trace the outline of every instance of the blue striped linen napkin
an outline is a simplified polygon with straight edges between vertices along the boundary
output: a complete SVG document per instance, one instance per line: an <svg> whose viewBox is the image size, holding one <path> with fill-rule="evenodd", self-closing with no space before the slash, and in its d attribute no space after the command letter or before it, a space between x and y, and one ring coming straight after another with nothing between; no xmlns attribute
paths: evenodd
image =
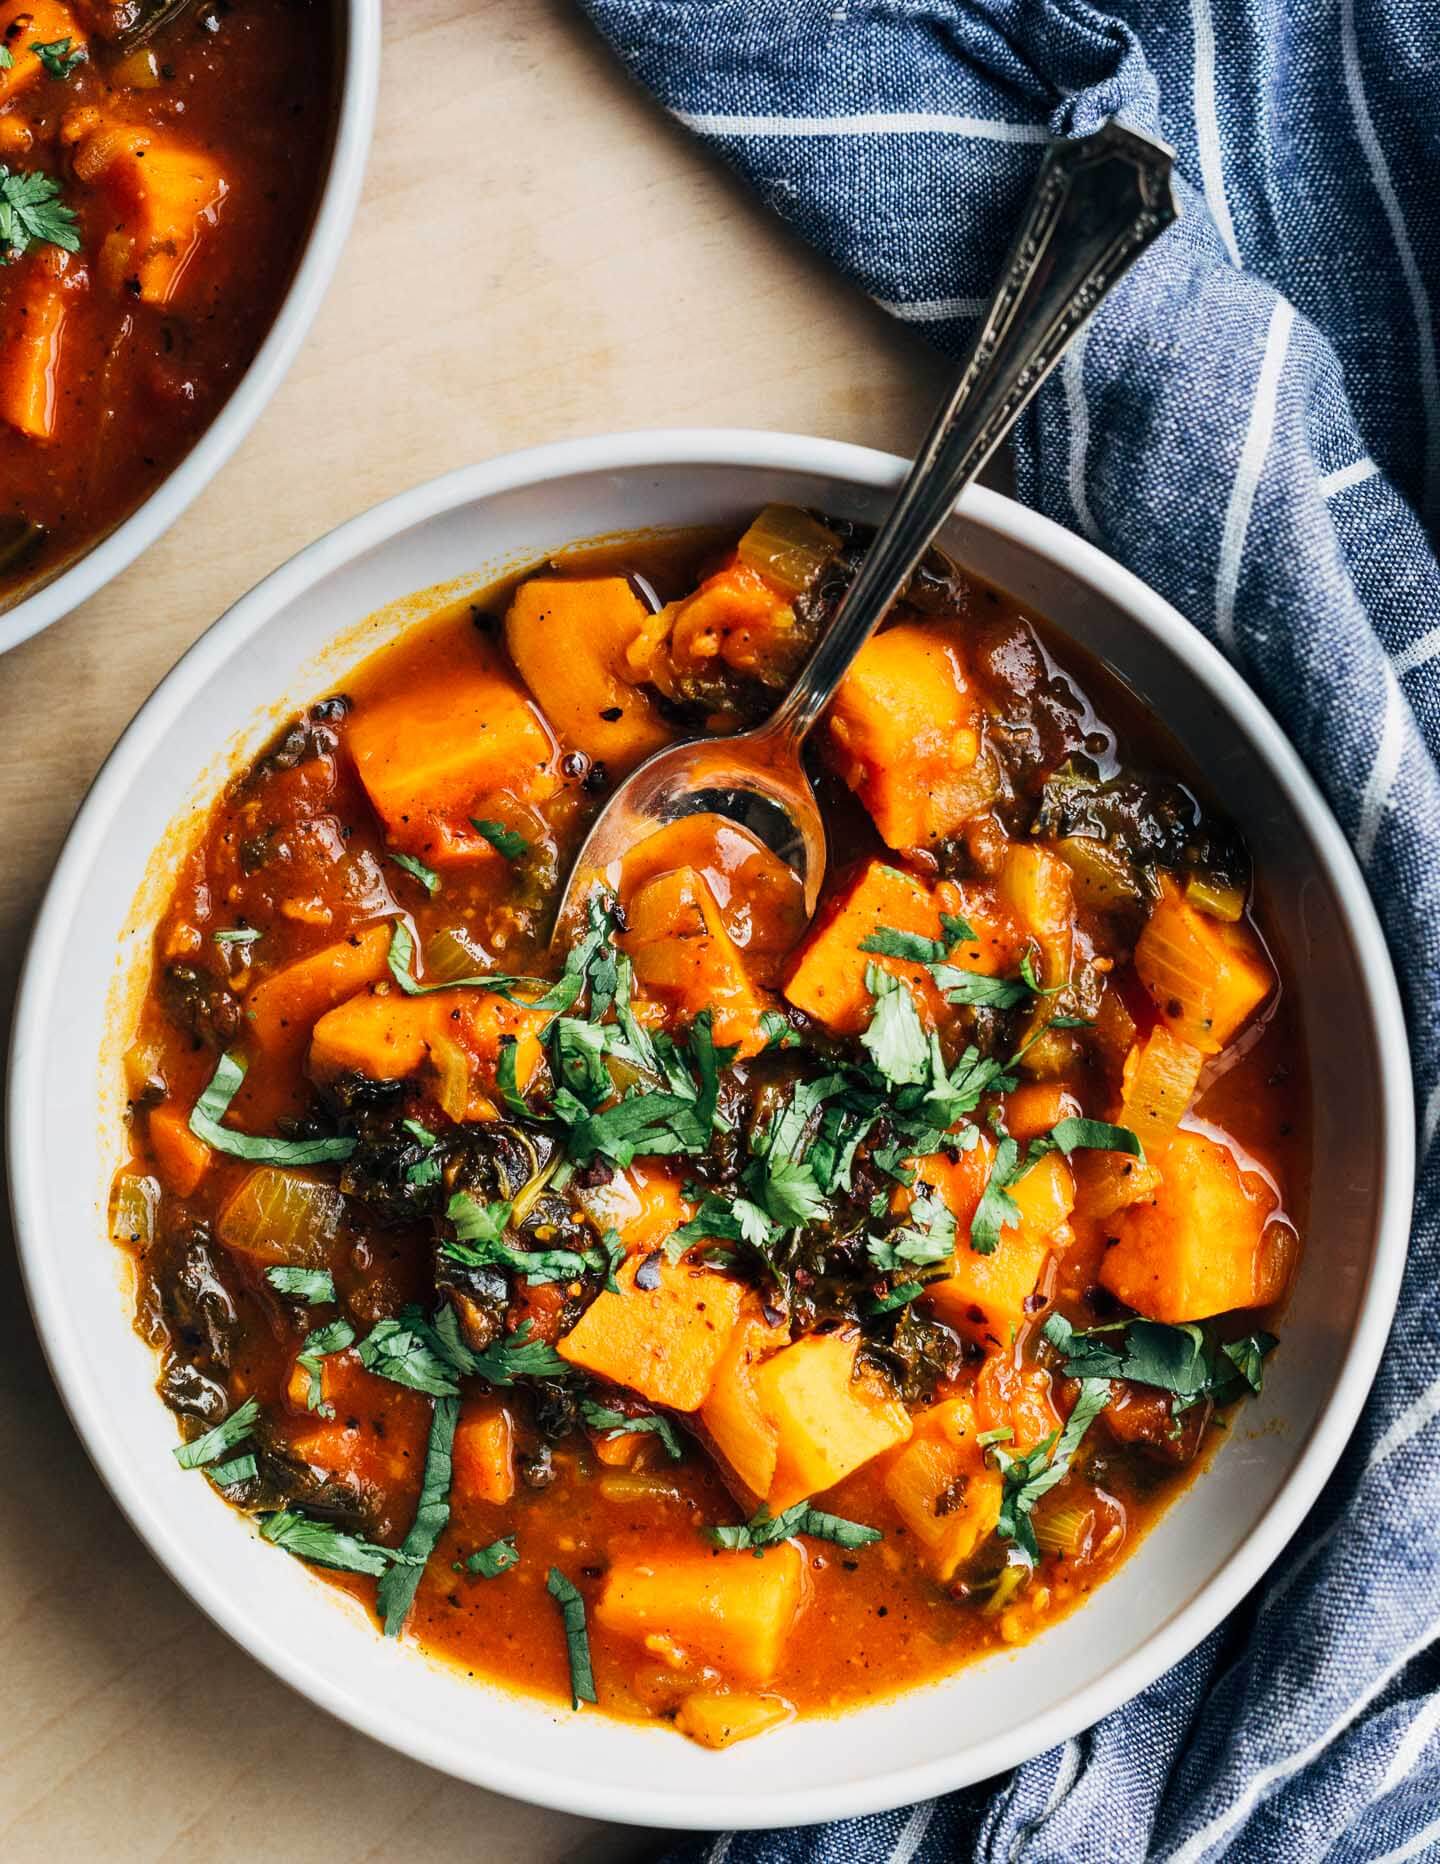
<svg viewBox="0 0 1440 1864"><path fill-rule="evenodd" d="M1047 136L1080 137L1116 112L1177 149L1182 218L1107 304L1032 407L1017 436L1020 497L1095 542L1166 596L1236 663L1285 725L1325 792L1367 875L1396 960L1412 1029L1423 1159L1411 1261L1390 1350L1354 1442L1287 1559L1231 1622L1130 1705L1004 1779L926 1806L788 1833L723 1834L675 1854L733 1864L926 1864L948 1858L1087 1864L1089 1860L1369 1861L1440 1857L1440 1162L1431 1143L1440 1112L1440 574L1440 380L1434 310L1440 299L1440 0L1126 0L1108 13L1076 0L581 0L633 74L854 282L953 354L993 279Z"/></svg>

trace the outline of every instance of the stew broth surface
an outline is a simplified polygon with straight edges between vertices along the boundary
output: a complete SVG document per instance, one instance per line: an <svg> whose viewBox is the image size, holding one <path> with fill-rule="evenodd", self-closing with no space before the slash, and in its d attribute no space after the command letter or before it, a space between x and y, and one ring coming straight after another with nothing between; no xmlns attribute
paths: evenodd
<svg viewBox="0 0 1440 1864"><path fill-rule="evenodd" d="M118 1181L115 1231L137 1259L137 1325L162 1354L161 1390L191 1440L250 1397L260 1401L259 1467L230 1497L264 1522L294 1512L381 1547L398 1547L415 1519L436 1398L365 1368L356 1347L410 1304L450 1303L466 1340L563 1344L596 1300L636 1299L646 1273L739 1284L760 1367L789 1339L861 1341L851 1391L878 1417L909 1413L918 1444L955 1403L958 1436L935 1455L971 1458L918 1518L896 1489L903 1437L812 1497L812 1507L883 1536L857 1545L803 1533L755 1556L712 1548L701 1529L746 1521L764 1495L715 1450L723 1417L663 1403L586 1361L561 1378L496 1386L465 1376L447 1519L405 1621L405 1634L478 1676L562 1700L577 1678L551 1573L579 1591L600 1707L612 1715L665 1716L713 1746L799 1713L844 1708L951 1672L977 1655L1029 1638L1105 1579L1200 1467L1226 1427L1245 1427L1228 1387L1185 1406L1173 1390L1119 1375L1056 1487L1034 1501L1038 1554L991 1526L946 1570L970 1513L983 1528L1002 1490L997 1465L1045 1448L1086 1389L1039 1330L1058 1314L1099 1345L1131 1338L1136 1307L1104 1283L1127 1205L1094 1215L1135 1160L1102 1148L1035 1152L1034 1174L1080 1203L1053 1222L1039 1282L1013 1320L938 1294L942 1263L879 1265L855 1240L776 1243L774 1277L740 1244L668 1265L646 1200L740 1194L712 1160L681 1156L579 1166L528 1245L616 1248L609 1273L533 1280L437 1264L437 1221L366 1176L405 1116L429 1138L469 1126L495 1134L510 1116L495 1072L447 1086L444 1027L396 1100L383 1074L326 1077L312 1011L289 1020L267 982L337 950L361 981L320 990L321 1005L423 1005L399 992L381 949L397 922L409 929L427 985L494 973L555 976L545 948L557 880L625 763L582 751L564 729L564 661L537 778L525 736L485 796L421 818L395 805L392 714L441 715L478 669L525 700L523 610L616 583L667 620L668 689L638 718L629 698L596 714L614 734L731 726L766 710L852 568L859 542L838 526L837 569L791 602L797 636L774 647L757 606L729 615L720 653L683 659L690 593L739 581L732 536L696 533L561 555L419 625L367 661L229 785L184 863L156 936L154 976L128 1056L131 1161ZM1199 803L1170 738L1118 680L999 593L933 562L897 622L952 643L983 706L976 741L1006 782L955 834L900 849L882 842L870 814L941 793L932 783L882 799L826 726L814 761L833 844L825 903L800 952L815 951L851 890L883 873L988 914L1014 845L1065 846L1077 874L1062 977L1044 935L1015 943L1013 914L969 928L974 948L1022 950L1037 988L1016 1005L949 1008L896 960L953 1059L966 1042L1002 1057L1033 1034L1040 1067L1014 1066L1010 1092L983 1097L970 1150L915 1165L910 1187L866 1162L871 1218L893 1237L903 1204L959 1179L1034 1115L1119 1122L1151 1031L1192 1028L1188 1002L1158 1002L1133 970L1134 933L1156 900L1110 900L1068 815L1100 809L1114 847L1151 849L1150 882L1167 901L1187 886L1218 909L1276 984L1151 1141L1157 1168L1208 1141L1256 1210L1254 1300L1207 1323L1203 1334L1223 1372L1223 1341L1259 1341L1294 1266L1308 1160L1307 1081L1280 953L1263 945L1242 845ZM784 1109L829 1053L864 1055L856 1037L798 1009L800 918L780 865L745 840L696 830L685 847L750 981L789 1042L742 1058L729 1106L740 1125ZM256 1163L204 1147L185 1124L228 1049L249 1063L223 1122L244 1134L362 1134L353 1157L293 1173L312 1184L361 1183L316 1253L314 1225L241 1221ZM798 1615L774 1663L657 1622L637 1628L617 1574L686 1572L700 1554L770 1587L787 1568ZM692 1027L669 966L686 932L645 930L675 876L661 852L618 877L630 914L614 937L633 956L637 1013L649 1031ZM337 1298L312 1310L274 1288L265 1271L289 1262L325 1269ZM307 1337L340 1319L352 1340L297 1368ZM749 1012L711 996L715 1041L733 1043ZM980 1172L968 1205L959 1197L956 1259L979 1223ZM519 1560L493 1578L473 1571L475 1556L511 1542ZM374 1574L325 1573L373 1611ZM524 843L507 859L473 824ZM1192 1284L1153 1303L1205 1306ZM548 690L529 661L529 698L545 712ZM438 786L445 726L426 739ZM1048 1028L1055 1000L1088 1015ZM585 1421L583 1401L607 1408L612 1429ZM1154 1315L1172 1346L1190 1323ZM995 1262L1027 1231L1002 1226ZM543 1069L525 1103L546 1104Z"/></svg>

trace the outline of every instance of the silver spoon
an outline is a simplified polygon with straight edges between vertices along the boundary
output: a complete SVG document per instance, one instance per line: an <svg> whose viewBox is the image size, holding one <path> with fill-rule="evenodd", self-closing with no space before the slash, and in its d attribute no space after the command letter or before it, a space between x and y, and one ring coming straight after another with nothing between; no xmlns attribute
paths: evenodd
<svg viewBox="0 0 1440 1864"><path fill-rule="evenodd" d="M568 937L593 889L610 885L626 852L659 827L689 813L710 812L743 824L792 866L803 884L806 916L813 915L826 865L826 835L801 757L802 744L853 661L904 587L953 508L1101 300L1178 213L1170 186L1171 154L1164 146L1111 120L1085 139L1049 146L1016 239L969 356L828 628L770 720L739 736L684 741L652 755L623 782L595 822L574 863L556 921L555 940Z"/></svg>

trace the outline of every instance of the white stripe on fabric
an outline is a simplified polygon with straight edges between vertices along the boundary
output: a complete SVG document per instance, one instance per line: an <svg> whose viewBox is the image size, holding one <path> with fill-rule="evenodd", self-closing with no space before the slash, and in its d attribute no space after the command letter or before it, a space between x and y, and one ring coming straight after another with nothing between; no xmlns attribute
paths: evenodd
<svg viewBox="0 0 1440 1864"><path fill-rule="evenodd" d="M938 1805L936 1800L918 1803L912 1810L910 1816L900 1834L887 1864L911 1864L928 1830Z"/></svg>
<svg viewBox="0 0 1440 1864"><path fill-rule="evenodd" d="M707 1856L706 1864L725 1864L737 1832L731 1831L718 1834Z"/></svg>
<svg viewBox="0 0 1440 1864"><path fill-rule="evenodd" d="M954 114L917 112L876 112L831 116L751 115L719 113L694 113L674 109L675 120L699 135L728 138L761 137L788 139L808 139L838 136L942 134L1013 144L1044 144L1051 139L1045 126Z"/></svg>
<svg viewBox="0 0 1440 1864"><path fill-rule="evenodd" d="M879 308L904 321L917 322L939 321L952 318L966 318L978 316L987 308L988 300L977 297L954 297L941 299L898 301L874 299Z"/></svg>
<svg viewBox="0 0 1440 1864"><path fill-rule="evenodd" d="M1397 676L1403 677L1416 670L1440 653L1440 624L1426 632L1418 641L1394 656L1393 664Z"/></svg>
<svg viewBox="0 0 1440 1864"><path fill-rule="evenodd" d="M1069 435L1068 472L1068 489L1074 511L1083 535L1095 542L1099 542L1099 533L1090 508L1085 478L1090 436L1087 404L1085 400L1083 375L1085 351L1088 338L1088 325L1080 333L1071 344L1062 364L1062 379L1065 392Z"/></svg>
<svg viewBox="0 0 1440 1864"><path fill-rule="evenodd" d="M1278 298L1272 309L1250 417L1225 516L1217 567L1215 625L1222 647L1232 652L1234 644L1234 610L1241 564L1252 507L1275 424L1279 386L1296 312L1286 299Z"/></svg>
<svg viewBox="0 0 1440 1864"><path fill-rule="evenodd" d="M1440 1691L1422 1704L1397 1747L1384 1777L1374 1797L1377 1801L1405 1781L1423 1752L1440 1727Z"/></svg>
<svg viewBox="0 0 1440 1864"><path fill-rule="evenodd" d="M1361 800L1359 821L1355 837L1356 857L1362 869L1367 868L1372 860L1376 841L1403 755L1408 708L1389 661L1383 667L1385 702L1380 738L1373 767Z"/></svg>
<svg viewBox="0 0 1440 1864"><path fill-rule="evenodd" d="M1336 471L1321 477L1318 483L1318 489L1322 498L1328 499L1379 474L1379 467L1372 457L1366 456Z"/></svg>
<svg viewBox="0 0 1440 1864"><path fill-rule="evenodd" d="M1199 161L1204 196L1215 226L1236 268L1242 264L1226 193L1216 105L1215 71L1216 43L1209 0L1191 0L1193 39L1193 100Z"/></svg>
<svg viewBox="0 0 1440 1864"><path fill-rule="evenodd" d="M1268 1790L1307 1766L1330 1746L1364 1711L1402 1670L1440 1636L1440 1617L1428 1623L1421 1635L1366 1685L1335 1720L1311 1742L1257 1771L1230 1807L1199 1830L1184 1846L1169 1855L1163 1864L1197 1864L1210 1849L1243 1821Z"/></svg>
<svg viewBox="0 0 1440 1864"><path fill-rule="evenodd" d="M1402 1845L1375 1858L1372 1864L1402 1864L1423 1854L1432 1843L1440 1847L1440 1820L1425 1827Z"/></svg>
<svg viewBox="0 0 1440 1864"><path fill-rule="evenodd" d="M1419 1162L1423 1163L1440 1127L1440 1081L1437 1081L1426 1103L1422 1119L1419 1149Z"/></svg>
<svg viewBox="0 0 1440 1864"><path fill-rule="evenodd" d="M1433 511L1440 494L1440 377L1429 297L1413 251L1403 214L1365 97L1355 25L1355 0L1341 0L1341 49L1346 88L1357 136L1390 229L1413 312L1417 336L1417 374L1425 417L1425 498L1427 510Z"/></svg>

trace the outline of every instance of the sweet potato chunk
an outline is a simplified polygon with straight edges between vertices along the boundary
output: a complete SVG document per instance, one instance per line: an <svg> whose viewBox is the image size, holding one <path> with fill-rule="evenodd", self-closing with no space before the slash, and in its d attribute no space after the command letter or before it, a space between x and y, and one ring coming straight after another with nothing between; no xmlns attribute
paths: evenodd
<svg viewBox="0 0 1440 1864"><path fill-rule="evenodd" d="M996 767L982 746L979 711L966 679L957 630L933 624L900 623L875 636L861 651L839 688L829 716L828 739L831 758L847 785L861 797L885 843L895 849L930 846L953 834L966 820L988 807L999 791Z"/></svg>
<svg viewBox="0 0 1440 1864"><path fill-rule="evenodd" d="M1016 843L1007 848L998 879L999 902L1008 910L1026 934L1038 944L1042 956L1038 968L1043 985L1050 988L1069 982L1073 928L1073 882L1070 868L1059 856L1029 843Z"/></svg>
<svg viewBox="0 0 1440 1864"><path fill-rule="evenodd" d="M227 178L209 155L169 136L123 124L107 123L94 130L76 147L75 162L77 176L104 189L120 224L106 238L100 261L102 275L113 290L127 289L149 305L164 306L179 298L195 259L219 219L230 190Z"/></svg>
<svg viewBox="0 0 1440 1864"><path fill-rule="evenodd" d="M762 1408L755 1388L754 1371L761 1362L786 1342L784 1330L769 1327L758 1314L751 1314L736 1328L699 1416L711 1439L742 1483L758 1498L767 1496L772 1486L779 1449L779 1428Z"/></svg>
<svg viewBox="0 0 1440 1864"><path fill-rule="evenodd" d="M54 438L58 422L60 369L65 328L73 295L62 256L60 264L32 260L25 287L11 293L6 309L0 352L0 417L30 438L45 441ZM77 284L84 274L75 274L72 282Z"/></svg>
<svg viewBox="0 0 1440 1864"><path fill-rule="evenodd" d="M633 963L635 976L644 993L687 1022L706 1009L711 1010L714 1041L721 1046L737 1046L742 1058L758 1053L767 1041L760 1022L766 1003L746 971L745 963L726 930L709 887L694 869L684 868L646 882L626 903L629 926L621 941Z"/></svg>
<svg viewBox="0 0 1440 1864"><path fill-rule="evenodd" d="M682 1700L674 1718L675 1729L700 1745L715 1750L723 1749L788 1721L794 1714L793 1706L781 1696L739 1691L696 1691Z"/></svg>
<svg viewBox="0 0 1440 1864"><path fill-rule="evenodd" d="M485 1117L496 1086L501 1044L515 1042L516 1085L523 1094L544 1059L539 1035L548 1017L490 992L464 988L416 997L386 989L362 992L330 1010L313 1025L307 1069L318 1082L353 1072L378 1080L408 1078L428 1068L441 1077L438 1102L452 1118Z"/></svg>
<svg viewBox="0 0 1440 1864"><path fill-rule="evenodd" d="M537 710L488 644L477 639L465 661L451 659L442 669L406 683L390 695L360 703L348 724L347 740L362 781L393 847L434 862L503 858L471 825L471 817L505 821L508 809L542 800L558 789L553 741Z"/></svg>
<svg viewBox="0 0 1440 1864"><path fill-rule="evenodd" d="M1271 995L1275 980L1268 961L1249 927L1213 918L1187 902L1174 881L1168 878L1133 953L1135 967L1172 1034L1207 1054L1217 1054L1226 1047L1253 1012Z"/></svg>
<svg viewBox="0 0 1440 1864"><path fill-rule="evenodd" d="M973 1407L967 1399L956 1399L938 1404L918 1419L912 1439L889 1461L884 1478L885 1492L922 1550L926 1565L937 1580L946 1583L997 1525L1003 1484L999 1472L987 1466Z"/></svg>
<svg viewBox="0 0 1440 1864"><path fill-rule="evenodd" d="M560 1356L598 1376L637 1392L652 1402L685 1412L695 1411L704 1403L738 1320L742 1292L736 1283L716 1274L694 1270L683 1264L652 1263L652 1272L659 1285L642 1289L635 1281L642 1264L632 1257L617 1273L619 1292L603 1291L568 1334L556 1344Z"/></svg>
<svg viewBox="0 0 1440 1864"><path fill-rule="evenodd" d="M806 1601L808 1587L804 1556L798 1545L788 1542L769 1547L758 1561L749 1553L668 1548L654 1556L625 1556L613 1561L593 1613L598 1624L659 1650L674 1648L697 1664L712 1665L727 1677L754 1684L768 1683L779 1667L787 1640Z"/></svg>
<svg viewBox="0 0 1440 1864"><path fill-rule="evenodd" d="M1043 1156L1008 1192L1021 1212L1020 1224L1003 1228L996 1249L986 1256L970 1249L965 1232L981 1192L969 1201L975 1177L964 1180L964 1202L969 1202L969 1212L961 1216L962 1200L941 1186L941 1192L961 1221L952 1275L927 1287L927 1297L946 1321L977 1340L1005 1341L1028 1317L1026 1302L1041 1283L1051 1256L1071 1240L1067 1219L1074 1205L1074 1181L1069 1166L1058 1153ZM984 1162L993 1159L993 1152L984 1136L974 1149ZM923 1161L923 1177L932 1177L934 1161ZM957 1179L970 1154L954 1169Z"/></svg>
<svg viewBox="0 0 1440 1864"><path fill-rule="evenodd" d="M637 1161L597 1187L575 1186L574 1192L597 1231L615 1230L628 1253L647 1254L664 1246L672 1234L694 1215L694 1204L683 1195L679 1177L653 1161Z"/></svg>
<svg viewBox="0 0 1440 1864"><path fill-rule="evenodd" d="M1194 1321L1229 1310L1267 1305L1282 1295L1295 1257L1295 1235L1288 1225L1272 1221L1279 1200L1260 1174L1242 1171L1230 1150L1201 1133L1182 1128L1172 1140L1163 1159L1161 1183L1150 1197L1122 1211L1114 1223L1116 1241L1103 1258L1099 1280L1123 1301L1153 1319L1174 1323Z"/></svg>
<svg viewBox="0 0 1440 1864"><path fill-rule="evenodd" d="M809 1335L765 1360L753 1373L754 1387L764 1414L773 1422L778 1434L777 1465L766 1503L775 1515L802 1499L829 1488L863 1464L910 1437L911 1417L876 1378L854 1376L858 1340L841 1334Z"/></svg>
<svg viewBox="0 0 1440 1864"><path fill-rule="evenodd" d="M274 1059L301 1050L316 1021L326 1012L385 976L391 927L379 923L295 961L255 985L244 1003L248 1024L257 1044Z"/></svg>
<svg viewBox="0 0 1440 1864"><path fill-rule="evenodd" d="M867 968L873 963L905 979L920 1002L935 1010L940 1001L929 972L920 964L864 953L859 946L883 927L939 939L941 932L940 910L929 888L915 877L873 860L831 901L797 955L783 993L791 1003L838 1034L855 1034L868 1024L873 1002L864 982Z"/></svg>
<svg viewBox="0 0 1440 1864"><path fill-rule="evenodd" d="M208 1145L190 1131L187 1115L172 1107L163 1104L152 1109L146 1117L146 1130L155 1158L157 1171L166 1189L177 1197L188 1197L195 1191L208 1168L213 1155Z"/></svg>
<svg viewBox="0 0 1440 1864"><path fill-rule="evenodd" d="M467 1497L502 1506L512 1499L515 1488L514 1431L510 1411L493 1397L467 1399L458 1421L453 1444L453 1498L461 1504Z"/></svg>
<svg viewBox="0 0 1440 1864"><path fill-rule="evenodd" d="M657 669L660 678L674 691L719 661L737 671L777 685L803 658L805 637L799 633L793 606L754 569L737 560L702 582L694 593L662 611L670 630L667 656L668 670Z"/></svg>
<svg viewBox="0 0 1440 1864"><path fill-rule="evenodd" d="M669 823L637 844L624 858L619 889L622 899L628 899L648 880L687 868L699 873L709 888L728 936L746 955L747 961L788 951L805 927L804 891L796 873L748 831L725 818L701 811Z"/></svg>
<svg viewBox="0 0 1440 1864"><path fill-rule="evenodd" d="M1053 1403L1051 1375L1043 1367L1017 1365L1014 1348L1007 1341L989 1352L977 1376L974 1393L976 1417L982 1431L1008 1428L1013 1434L1004 1447L1018 1454L1028 1451L1060 1429L1060 1419Z"/></svg>
<svg viewBox="0 0 1440 1864"><path fill-rule="evenodd" d="M9 60L0 71L0 108L5 107L23 90L34 85L46 75L45 66L31 48L36 44L48 45L69 38L71 50L85 50L89 41L69 7L56 0L27 0L24 5L0 5L0 44L9 55Z"/></svg>
<svg viewBox="0 0 1440 1864"><path fill-rule="evenodd" d="M505 621L506 645L513 660L555 731L566 743L603 762L612 775L622 774L675 737L650 697L634 683L644 676L656 641L664 630L663 618L652 615L625 576L587 579L531 578L518 587Z"/></svg>

